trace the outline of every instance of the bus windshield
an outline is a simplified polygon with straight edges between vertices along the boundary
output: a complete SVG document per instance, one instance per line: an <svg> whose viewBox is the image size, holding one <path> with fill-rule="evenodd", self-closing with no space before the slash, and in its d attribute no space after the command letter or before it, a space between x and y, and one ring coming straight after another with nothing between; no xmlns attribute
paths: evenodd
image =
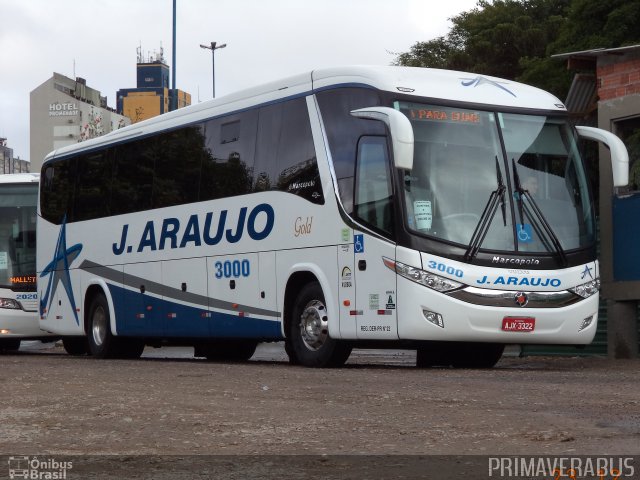
<svg viewBox="0 0 640 480"><path fill-rule="evenodd" d="M35 289L36 255L36 209L38 188L38 184L22 185L8 185L0 185L0 287L19 289Z"/></svg>
<svg viewBox="0 0 640 480"><path fill-rule="evenodd" d="M408 228L421 235L468 246L480 224L490 222L481 240L481 248L489 250L552 253L592 246L594 239L594 221L584 168L577 151L574 135L565 120L553 117L502 113L402 102L395 104L410 120L414 130L415 145L413 170L404 175L404 192ZM486 213L491 202L497 201L491 213Z"/></svg>

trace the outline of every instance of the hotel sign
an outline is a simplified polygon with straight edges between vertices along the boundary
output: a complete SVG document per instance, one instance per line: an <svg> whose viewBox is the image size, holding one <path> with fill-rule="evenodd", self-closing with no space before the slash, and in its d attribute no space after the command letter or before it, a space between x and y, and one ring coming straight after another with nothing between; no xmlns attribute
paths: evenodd
<svg viewBox="0 0 640 480"><path fill-rule="evenodd" d="M49 117L68 116L76 116L79 112L77 104L69 102L70 103L53 103L49 104Z"/></svg>

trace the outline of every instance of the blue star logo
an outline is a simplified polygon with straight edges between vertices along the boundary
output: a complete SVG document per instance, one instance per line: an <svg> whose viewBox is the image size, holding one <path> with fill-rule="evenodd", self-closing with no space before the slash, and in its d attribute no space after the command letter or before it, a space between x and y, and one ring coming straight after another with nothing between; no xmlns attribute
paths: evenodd
<svg viewBox="0 0 640 480"><path fill-rule="evenodd" d="M585 265L585 268L582 273L581 278L581 279L585 279L588 274L590 278L593 279L593 276L591 272L592 268L591 268L587 265Z"/></svg>
<svg viewBox="0 0 640 480"><path fill-rule="evenodd" d="M63 285L72 307L76 322L79 326L79 321L69 273L69 265L75 260L82 250L82 244L76 244L67 249L66 243L66 215L63 219L53 259L44 269L40 275L41 278L48 275L49 279L45 295L40 294L40 315L43 316L45 312L49 310L51 304L55 293L59 284Z"/></svg>
<svg viewBox="0 0 640 480"><path fill-rule="evenodd" d="M500 84L507 82L497 82L486 78L482 76L478 76L474 78L461 78L461 84L466 87L477 87L481 85L491 85L496 87L506 92L515 97L517 96L508 89Z"/></svg>

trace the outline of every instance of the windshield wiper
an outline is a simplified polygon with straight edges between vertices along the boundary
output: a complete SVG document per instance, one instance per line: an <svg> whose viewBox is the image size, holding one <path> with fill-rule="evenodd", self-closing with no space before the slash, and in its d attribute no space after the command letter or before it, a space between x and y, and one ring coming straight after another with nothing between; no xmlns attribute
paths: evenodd
<svg viewBox="0 0 640 480"><path fill-rule="evenodd" d="M557 236L546 219L533 197L528 190L522 187L517 169L515 160L512 158L513 173L515 190L517 194L516 198L518 202L518 208L521 225L524 226L524 222L525 214L532 222L536 231L540 233L544 232L558 255L560 259L562 266L566 267L569 264L564 249L563 249ZM523 196L529 201L525 204Z"/></svg>
<svg viewBox="0 0 640 480"><path fill-rule="evenodd" d="M492 221L495 216L498 206L500 203L504 224L506 227L506 206L504 200L506 189L500 169L499 165L498 156L495 157L496 165L496 173L498 186L496 190L492 191L478 223L474 231L468 248L465 253L464 258L467 261L471 261L477 254L489 230Z"/></svg>

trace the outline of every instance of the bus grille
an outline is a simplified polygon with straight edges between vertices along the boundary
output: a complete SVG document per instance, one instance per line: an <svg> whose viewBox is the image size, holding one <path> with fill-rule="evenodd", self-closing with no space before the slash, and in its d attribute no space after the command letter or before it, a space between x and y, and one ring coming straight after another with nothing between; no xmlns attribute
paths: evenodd
<svg viewBox="0 0 640 480"><path fill-rule="evenodd" d="M38 300L36 299L31 299L27 300L20 300L20 302L22 306L24 311L32 312L36 312L38 309Z"/></svg>

